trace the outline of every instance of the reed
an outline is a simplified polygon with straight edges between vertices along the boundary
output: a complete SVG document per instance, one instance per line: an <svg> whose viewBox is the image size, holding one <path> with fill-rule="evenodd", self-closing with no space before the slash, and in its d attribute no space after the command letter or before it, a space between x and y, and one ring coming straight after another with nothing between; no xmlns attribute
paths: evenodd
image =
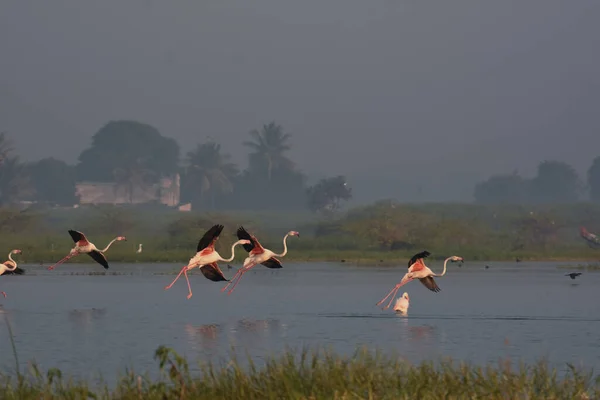
<svg viewBox="0 0 600 400"><path fill-rule="evenodd" d="M289 351L280 356L267 358L260 366L250 360L243 364L235 358L225 365L202 363L195 373L190 372L188 361L169 348L162 346L154 352L161 375L154 380L130 370L122 374L117 384L112 387L67 378L61 371L53 368L44 373L34 363L28 373L15 380L12 375L0 375L0 398L8 400L49 399L142 399L146 400L183 399L362 399L465 399L469 398L502 399L589 399L600 397L600 381L590 372L584 372L568 364L568 371L561 375L543 362L529 366L522 364L514 368L510 362L501 362L496 366L490 365L482 367L447 360L437 363L429 362L413 365L395 356L386 356L379 352L360 348L353 356L347 357L325 350L303 351L299 352Z"/></svg>

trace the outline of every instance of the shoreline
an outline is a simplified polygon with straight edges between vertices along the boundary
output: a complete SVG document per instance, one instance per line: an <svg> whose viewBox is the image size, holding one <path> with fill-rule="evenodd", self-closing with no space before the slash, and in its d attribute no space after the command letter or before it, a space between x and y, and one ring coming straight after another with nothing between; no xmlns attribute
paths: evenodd
<svg viewBox="0 0 600 400"><path fill-rule="evenodd" d="M310 254L303 256L286 256L281 258L282 263L288 262L297 263L331 263L353 265L391 266L396 265L405 266L410 258L399 254L387 254L366 252L362 254L340 252L332 254ZM501 262L517 264L531 262L563 262L600 263L600 253L598 258L587 256L583 257L563 256L520 256L518 262L515 257L495 257L485 258L476 256L471 258L465 257L464 265L475 263ZM134 264L138 263L153 264L175 263L179 264L187 262L191 257L187 254L179 257L175 254L151 256L132 256L116 254L106 254L109 263L127 263ZM58 256L51 258L46 256L36 257L28 257L14 258L19 265L51 265L62 257ZM87 255L83 254L68 261L63 264L95 264L96 262ZM426 261L427 265L443 264L444 259L429 257ZM219 265L229 265L241 264L245 258L237 257L231 262L219 262Z"/></svg>

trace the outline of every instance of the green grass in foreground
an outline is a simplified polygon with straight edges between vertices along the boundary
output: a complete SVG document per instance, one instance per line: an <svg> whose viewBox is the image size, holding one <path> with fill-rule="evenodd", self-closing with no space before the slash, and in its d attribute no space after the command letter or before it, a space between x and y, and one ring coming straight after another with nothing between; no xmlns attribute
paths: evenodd
<svg viewBox="0 0 600 400"><path fill-rule="evenodd" d="M161 378L153 380L130 371L125 373L114 388L96 386L64 378L60 370L52 369L44 373L33 365L30 374L14 376L0 375L0 398L5 400L50 399L178 399L367 399L581 399L600 398L600 382L589 373L584 373L571 366L566 376L558 379L556 371L548 368L544 363L512 369L509 363L502 363L497 367L476 367L449 361L438 364L427 362L413 366L398 358L386 356L360 349L353 357L343 357L332 352L303 352L299 355L289 352L278 358L268 359L263 367L251 363L246 368L234 359L223 367L205 363L197 374L190 373L187 361L169 349L161 346L155 353L161 372Z"/></svg>

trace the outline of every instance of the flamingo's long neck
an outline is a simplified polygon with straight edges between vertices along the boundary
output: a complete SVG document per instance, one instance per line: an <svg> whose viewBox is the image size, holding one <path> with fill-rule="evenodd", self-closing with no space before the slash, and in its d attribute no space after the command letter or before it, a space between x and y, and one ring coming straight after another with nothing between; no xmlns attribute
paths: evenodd
<svg viewBox="0 0 600 400"><path fill-rule="evenodd" d="M12 269L7 266L6 269L9 271L14 271L17 267L17 263L12 257L12 252L10 252L8 256L8 258L11 262L13 265Z"/></svg>
<svg viewBox="0 0 600 400"><path fill-rule="evenodd" d="M447 258L444 262L443 272L439 275L437 276L444 276L446 272L447 262L453 257L448 257L450 258Z"/></svg>
<svg viewBox="0 0 600 400"><path fill-rule="evenodd" d="M118 238L113 239L110 243L109 241L108 245L104 248L105 249L99 250L104 253L105 252L109 249L112 244L118 240Z"/></svg>
<svg viewBox="0 0 600 400"><path fill-rule="evenodd" d="M230 258L226 259L221 259L222 261L229 262L233 261L233 260L235 257L235 247L240 244L241 240L236 242L231 246L231 253L232 253Z"/></svg>
<svg viewBox="0 0 600 400"><path fill-rule="evenodd" d="M282 257L286 255L288 250L287 245L287 239L289 235L289 233L285 235L283 239L283 243L284 249L282 253L280 254L274 254L275 256Z"/></svg>

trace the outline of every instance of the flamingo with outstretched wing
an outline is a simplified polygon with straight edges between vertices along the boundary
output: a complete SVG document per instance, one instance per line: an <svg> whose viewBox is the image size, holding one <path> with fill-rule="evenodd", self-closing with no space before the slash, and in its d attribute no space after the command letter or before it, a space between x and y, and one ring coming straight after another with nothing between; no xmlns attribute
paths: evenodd
<svg viewBox="0 0 600 400"><path fill-rule="evenodd" d="M434 292L438 292L441 290L433 278L434 277L440 277L445 275L447 263L449 261L453 262L464 261L463 257L455 256L448 257L444 262L443 272L440 275L436 274L425 265L423 260L431 254L427 251L424 251L413 256L408 263L408 271L397 285L381 300L376 304L378 306L391 296L390 302L388 304L384 309L389 308L394 299L394 298L400 287L417 278L425 287Z"/></svg>
<svg viewBox="0 0 600 400"><path fill-rule="evenodd" d="M281 262L275 257L282 257L286 255L288 250L287 245L287 240L288 236L299 236L298 231L290 231L284 236L283 241L284 250L281 254L277 254L270 250L263 247L259 242L255 236L248 233L241 225L237 231L237 238L247 240L251 243L244 244L244 249L250 254L244 261L243 265L236 273L232 279L221 291L225 291L233 282L233 285L228 292L229 295L239 282L244 273L259 264L269 268L275 269L282 268Z"/></svg>
<svg viewBox="0 0 600 400"><path fill-rule="evenodd" d="M125 236L119 236L115 238L103 249L98 249L93 243L89 241L83 233L75 230L69 230L68 232L75 243L75 247L70 251L68 255L63 258L53 265L47 268L48 270L52 270L57 266L65 262L73 257L83 253L87 254L106 269L110 268L108 262L104 253L109 249L111 245L117 241L127 240Z"/></svg>
<svg viewBox="0 0 600 400"><path fill-rule="evenodd" d="M231 250L232 254L229 259L222 258L214 247L224 227L218 224L211 227L202 237L198 242L196 255L189 260L188 265L184 266L171 284L165 287L165 290L170 289L183 273L186 279L189 291L187 298L189 299L193 296L187 272L194 268L199 268L203 275L208 279L215 282L222 281L228 281L216 262L220 261L231 262L235 256L235 247L240 244L247 245L251 242L248 240L239 240L232 245Z"/></svg>

